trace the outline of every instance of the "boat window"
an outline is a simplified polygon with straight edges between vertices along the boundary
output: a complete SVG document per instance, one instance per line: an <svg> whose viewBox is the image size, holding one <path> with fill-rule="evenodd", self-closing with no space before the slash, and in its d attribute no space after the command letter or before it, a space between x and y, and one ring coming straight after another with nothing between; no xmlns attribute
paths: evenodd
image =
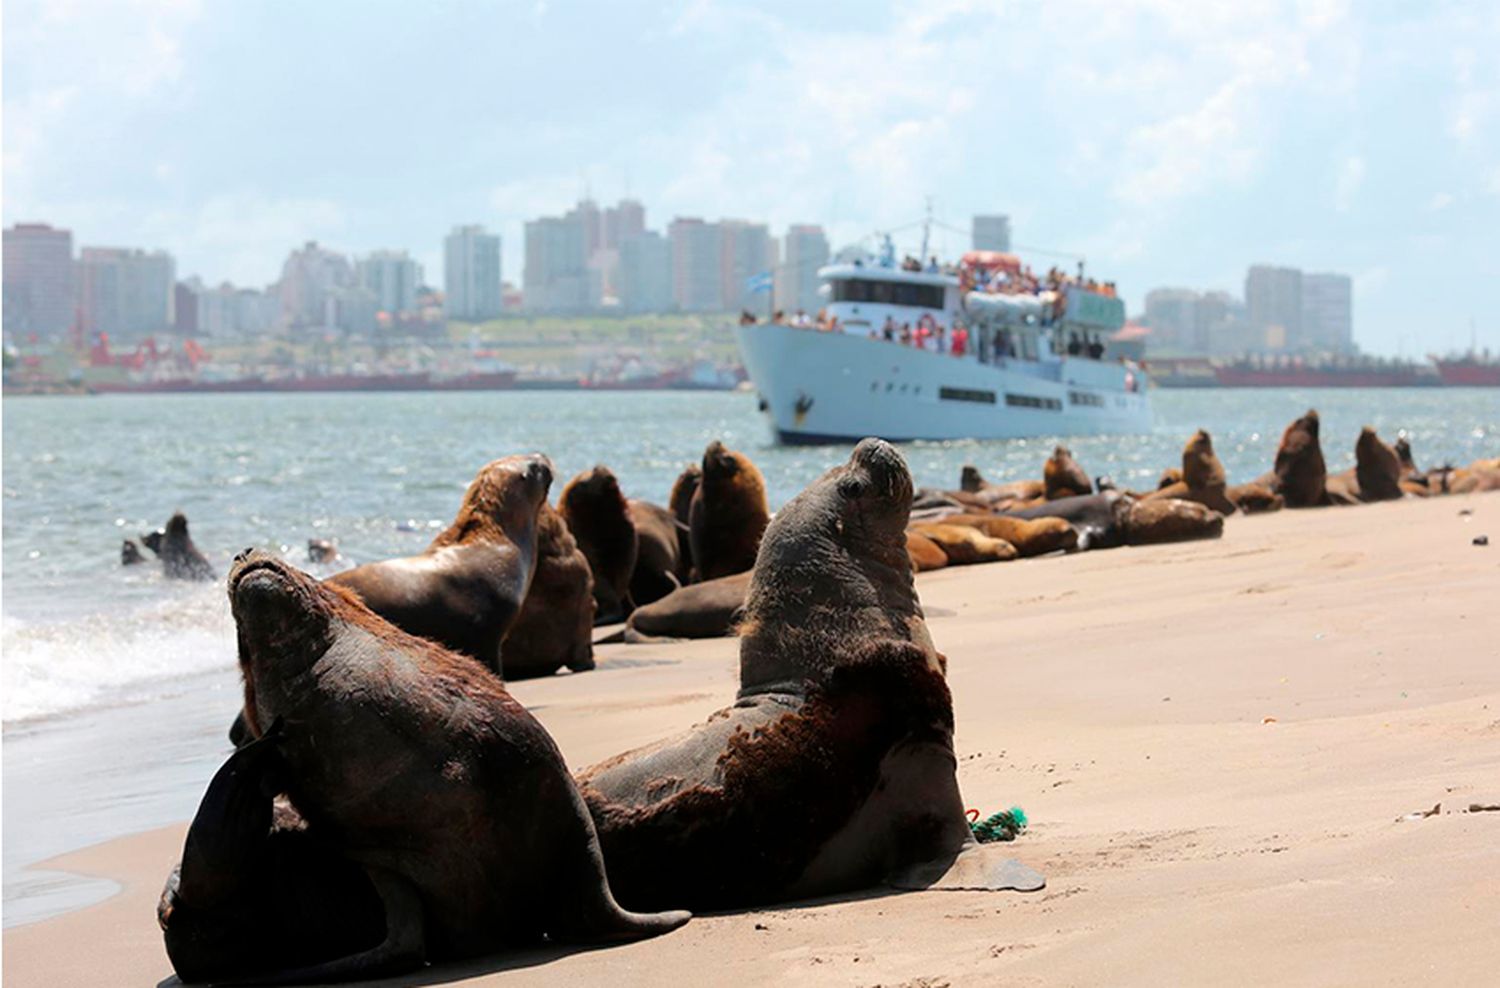
<svg viewBox="0 0 1500 988"><path fill-rule="evenodd" d="M1076 405L1096 407L1104 407L1105 403L1104 398L1100 395L1077 391L1070 391L1068 396L1070 404Z"/></svg>
<svg viewBox="0 0 1500 988"><path fill-rule="evenodd" d="M994 404L998 401L995 393L989 390L940 387L939 392L940 399L947 400Z"/></svg>
<svg viewBox="0 0 1500 988"><path fill-rule="evenodd" d="M940 309L944 307L944 288L940 285L929 285L859 279L845 279L831 282L832 300L836 302L873 303Z"/></svg>
<svg viewBox="0 0 1500 988"><path fill-rule="evenodd" d="M1007 406L1041 409L1057 411L1061 411L1062 404L1059 399L1007 393L1005 397Z"/></svg>

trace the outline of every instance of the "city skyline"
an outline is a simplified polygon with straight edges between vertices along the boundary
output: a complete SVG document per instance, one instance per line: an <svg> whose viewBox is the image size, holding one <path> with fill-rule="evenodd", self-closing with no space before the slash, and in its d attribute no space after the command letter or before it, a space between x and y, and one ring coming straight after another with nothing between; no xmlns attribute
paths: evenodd
<svg viewBox="0 0 1500 988"><path fill-rule="evenodd" d="M5 224L44 220L94 242L163 247L210 283L267 284L289 245L314 239L355 255L403 244L430 273L440 268L442 230L477 222L503 237L505 280L520 285L524 220L563 212L587 189L601 202L630 197L651 203L656 216L746 216L780 230L800 221L824 225L834 250L867 233L920 219L926 194L950 225L984 212L1010 214L1020 243L1087 255L1092 272L1118 283L1134 312L1152 287L1179 284L1234 291L1248 265L1267 262L1353 276L1358 344L1377 353L1466 347L1473 315L1480 345L1500 349L1500 328L1482 294L1500 271L1489 240L1500 219L1500 76L1483 53L1500 40L1500 12L1455 6L1351 11L1336 4L1177 4L1158 2L1031 8L976 3L804 8L695 3L645 11L539 6L454 10L390 31L392 13L353 19L336 4L300 10L162 0L95 8L17 1L5 12ZM1068 39L1066 44L1015 44L1025 32ZM952 257L961 238L946 231L934 245ZM1016 133L1027 135L1028 155L1011 151Z"/></svg>

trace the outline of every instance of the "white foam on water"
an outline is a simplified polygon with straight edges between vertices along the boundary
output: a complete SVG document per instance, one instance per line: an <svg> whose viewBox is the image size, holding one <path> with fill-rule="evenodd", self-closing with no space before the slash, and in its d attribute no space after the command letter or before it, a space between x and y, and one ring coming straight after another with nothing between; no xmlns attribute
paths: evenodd
<svg viewBox="0 0 1500 988"><path fill-rule="evenodd" d="M0 679L3 683L0 716L6 724L64 713L103 703L134 702L154 696L175 679L216 669L232 670L235 660L235 632L222 584L164 586L164 599L127 610L92 614L64 622L29 622L7 614L0 618Z"/></svg>

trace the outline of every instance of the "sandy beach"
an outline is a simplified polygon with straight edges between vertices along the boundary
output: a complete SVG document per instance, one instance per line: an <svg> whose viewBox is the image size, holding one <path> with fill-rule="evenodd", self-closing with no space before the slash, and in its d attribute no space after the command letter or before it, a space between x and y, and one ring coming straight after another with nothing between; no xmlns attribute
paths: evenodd
<svg viewBox="0 0 1500 988"><path fill-rule="evenodd" d="M1500 805L1500 651L1494 610L1500 598L1500 546L1473 546L1477 534L1500 540L1500 495L1477 495L1230 518L1221 541L1123 549L940 571L917 579L933 637L948 657L965 801L987 814L1020 804L1033 822L1009 850L1049 879L1041 893L874 893L745 913L706 915L659 939L605 950L535 950L402 979L398 983L816 984L820 985L1353 984L1493 984L1500 968L1500 812L1469 808ZM683 729L730 701L738 682L734 640L601 648L599 672L515 684L513 691L553 733L573 768ZM116 881L120 891L99 904L4 932L4 975L7 985L154 984L172 976L152 912L163 878L180 851L184 823L70 853L45 867Z"/></svg>

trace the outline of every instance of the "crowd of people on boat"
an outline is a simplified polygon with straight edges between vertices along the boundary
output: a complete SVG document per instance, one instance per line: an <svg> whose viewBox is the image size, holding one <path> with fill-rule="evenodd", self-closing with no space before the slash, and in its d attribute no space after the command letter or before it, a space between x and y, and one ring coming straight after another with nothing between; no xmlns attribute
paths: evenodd
<svg viewBox="0 0 1500 988"><path fill-rule="evenodd" d="M986 292L992 294L1020 294L1039 295L1045 291L1063 295L1067 287L1075 287L1107 297L1115 297L1117 289L1115 283L1072 274L1054 265L1043 277L1038 277L1028 264L1014 270L999 265L989 272L983 268L966 266L958 270L961 290Z"/></svg>
<svg viewBox="0 0 1500 988"><path fill-rule="evenodd" d="M868 333L869 338L960 357L975 353L981 362L989 363L999 359L1018 357L1017 334L1002 327L987 335L977 328L972 331L960 320L955 319L951 328L944 326L932 313L924 313L914 322L899 322L889 314L879 328L872 326ZM784 310L776 310L770 320L772 324L828 332L840 332L845 329L838 317L820 309L814 316L799 308L789 316ZM1065 344L1054 336L1054 347L1070 356L1103 360L1107 348L1100 334L1071 332ZM740 320L743 326L760 322L751 312L743 311Z"/></svg>

